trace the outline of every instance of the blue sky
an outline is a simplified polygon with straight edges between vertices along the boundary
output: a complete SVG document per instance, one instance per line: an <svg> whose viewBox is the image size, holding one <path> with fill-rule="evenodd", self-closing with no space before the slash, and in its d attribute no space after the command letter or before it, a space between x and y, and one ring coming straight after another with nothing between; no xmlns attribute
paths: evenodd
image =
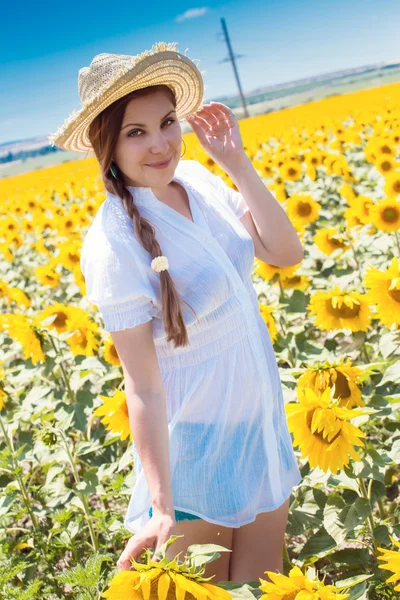
<svg viewBox="0 0 400 600"><path fill-rule="evenodd" d="M223 38L220 17L225 18L234 53L246 55L236 61L243 89L246 92L261 86L283 82L349 67L399 59L398 26L400 19L400 1L387 0L383 3L376 0L235 0L224 2L169 2L154 0L148 2L88 0L59 2L45 0L37 2L23 0L18 3L8 2L3 18L0 39L0 143L29 137L45 135L56 130L70 113L81 106L77 85L78 70L89 65L96 53L107 52L135 55L152 46L156 41L179 42L178 49L192 59L199 59L199 68L206 71L204 78L206 85L205 101L238 92L231 64L222 60L229 55Z"/></svg>

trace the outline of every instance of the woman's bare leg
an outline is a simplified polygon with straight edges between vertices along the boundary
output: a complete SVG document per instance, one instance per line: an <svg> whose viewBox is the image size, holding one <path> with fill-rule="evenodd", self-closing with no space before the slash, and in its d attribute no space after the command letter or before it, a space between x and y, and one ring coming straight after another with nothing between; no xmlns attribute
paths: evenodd
<svg viewBox="0 0 400 600"><path fill-rule="evenodd" d="M167 549L167 556L171 561L179 552L183 552L177 559L182 562L188 547L192 544L217 544L226 548L232 551L232 538L233 530L229 527L217 525L200 519L201 520L189 520L177 521L176 535L184 535L184 537L176 539ZM229 566L232 552L221 552L221 557L206 565L204 576L207 577L216 576L209 583L216 584L221 581L229 581Z"/></svg>
<svg viewBox="0 0 400 600"><path fill-rule="evenodd" d="M290 497L282 505L275 510L270 512L259 513L254 522L233 529L232 553L230 559L230 565L229 580L238 582L257 581L261 578L270 581L265 572L266 570L283 573L283 547L289 509Z"/></svg>

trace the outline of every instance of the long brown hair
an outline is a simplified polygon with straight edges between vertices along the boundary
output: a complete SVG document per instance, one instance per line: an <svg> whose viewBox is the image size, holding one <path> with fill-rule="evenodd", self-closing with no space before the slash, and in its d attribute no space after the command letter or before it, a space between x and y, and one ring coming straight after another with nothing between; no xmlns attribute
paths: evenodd
<svg viewBox="0 0 400 600"><path fill-rule="evenodd" d="M176 109L176 99L172 89L165 85L161 85L150 86L136 90L122 97L103 110L91 123L88 134L92 147L100 166L103 182L107 191L121 198L124 209L132 220L138 240L149 253L152 259L163 254L155 234L155 230L151 222L142 216L131 192L126 186L123 174L114 163L113 168L117 170L118 180L109 172L127 104L134 98L151 94L161 89L168 95ZM188 345L189 341L185 324L183 319L180 302L186 302L180 298L168 270L164 270L159 273L162 302L163 323L167 336L167 341L173 341L175 347Z"/></svg>

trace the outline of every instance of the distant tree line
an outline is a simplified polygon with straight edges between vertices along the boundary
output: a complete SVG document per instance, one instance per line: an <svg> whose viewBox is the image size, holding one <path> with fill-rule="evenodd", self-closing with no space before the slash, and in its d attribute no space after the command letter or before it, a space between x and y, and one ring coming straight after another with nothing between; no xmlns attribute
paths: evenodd
<svg viewBox="0 0 400 600"><path fill-rule="evenodd" d="M22 150L14 153L10 152L0 157L0 164L11 162L18 160L22 160L23 161L29 158L51 154L52 153L61 151L60 148L47 145L40 148L29 150Z"/></svg>

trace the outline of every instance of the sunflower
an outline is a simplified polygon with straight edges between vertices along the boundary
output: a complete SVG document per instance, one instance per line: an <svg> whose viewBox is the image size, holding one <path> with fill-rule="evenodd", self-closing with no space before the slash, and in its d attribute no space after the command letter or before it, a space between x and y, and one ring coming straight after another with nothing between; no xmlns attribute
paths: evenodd
<svg viewBox="0 0 400 600"><path fill-rule="evenodd" d="M272 315L273 310L275 310L274 307L268 306L265 304L260 302L259 305L261 315L267 326L270 336L272 343L275 343L279 333L275 323L275 321Z"/></svg>
<svg viewBox="0 0 400 600"><path fill-rule="evenodd" d="M67 331L68 331L67 320L73 316L75 307L70 307L62 303L56 302L47 306L35 316L34 320L38 327L45 327L49 329L54 329L59 335ZM48 318L49 323L44 323Z"/></svg>
<svg viewBox="0 0 400 600"><path fill-rule="evenodd" d="M104 358L109 364L117 366L121 366L121 362L117 351L111 336L108 336L104 342L103 354Z"/></svg>
<svg viewBox="0 0 400 600"><path fill-rule="evenodd" d="M335 385L334 398L338 400L339 406L350 409L356 406L365 406L359 387L365 371L354 365L349 357L345 364L342 356L337 362L330 362L326 361L322 363L318 361L307 367L306 371L301 375L297 381L297 387L305 388L308 387L314 390L316 394L321 394L326 388Z"/></svg>
<svg viewBox="0 0 400 600"><path fill-rule="evenodd" d="M311 165L307 165L306 170L306 175L311 181L315 181L317 177L317 171L315 167Z"/></svg>
<svg viewBox="0 0 400 600"><path fill-rule="evenodd" d="M60 273L56 272L52 266L47 264L48 265L40 265L35 268L34 273L39 282L43 286L49 286L54 288L58 288L61 275Z"/></svg>
<svg viewBox="0 0 400 600"><path fill-rule="evenodd" d="M106 429L120 435L121 440L125 440L129 436L132 441L132 434L130 426L129 414L126 399L126 394L119 390L115 390L115 395L111 397L99 395L99 396L105 403L93 411L94 416L101 416L105 417L100 421L105 425L107 425Z"/></svg>
<svg viewBox="0 0 400 600"><path fill-rule="evenodd" d="M384 554L376 557L379 560L388 562L386 564L382 564L378 565L378 568L392 571L394 574L386 580L390 583L400 580L400 552L388 550L378 546L378 550ZM392 542L396 547L400 548L400 542L396 541L389 533L389 536ZM400 591L400 583L394 587L394 591Z"/></svg>
<svg viewBox="0 0 400 600"><path fill-rule="evenodd" d="M336 284L332 290L328 291L319 291L311 296L309 305L307 307L310 313L316 315L315 325L323 330L334 331L344 329L352 331L367 331L371 321L371 312L366 298L363 294L353 291L341 290Z"/></svg>
<svg viewBox="0 0 400 600"><path fill-rule="evenodd" d="M313 241L320 250L325 254L329 256L331 254L335 251L339 249L343 252L347 251L351 246L345 243L345 237L339 234L337 230L333 228L324 228L317 231L313 238Z"/></svg>
<svg viewBox="0 0 400 600"><path fill-rule="evenodd" d="M0 315L0 330L6 330L11 338L18 342L22 345L24 360L32 360L32 364L36 364L39 362L45 362L45 357L42 346L44 341L43 336L34 323L32 319L22 314L5 313Z"/></svg>
<svg viewBox="0 0 400 600"><path fill-rule="evenodd" d="M350 594L340 593L339 589L333 585L326 585L316 577L312 579L302 573L298 566L294 566L290 571L288 576L271 571L265 571L272 583L260 578L261 583L259 587L266 594L260 595L260 600L345 600Z"/></svg>
<svg viewBox="0 0 400 600"><path fill-rule="evenodd" d="M364 226L364 224L361 220L359 216L358 212L355 208L351 207L344 210L344 217L347 223L346 225L348 230L354 227L360 228Z"/></svg>
<svg viewBox="0 0 400 600"><path fill-rule="evenodd" d="M281 279L281 285L283 289L297 289L305 292L309 288L311 284L310 278L304 275L296 274L292 276Z"/></svg>
<svg viewBox="0 0 400 600"><path fill-rule="evenodd" d="M270 265L259 260L260 259L255 259L255 272L263 278L264 280L269 281L273 280L275 276L279 276L279 279L284 279L292 276L299 267L300 263L296 265L292 265L288 267L279 267L274 265Z"/></svg>
<svg viewBox="0 0 400 600"><path fill-rule="evenodd" d="M400 230L400 200L398 200L387 198L370 207L370 220L378 230L384 231L388 233L394 232Z"/></svg>
<svg viewBox="0 0 400 600"><path fill-rule="evenodd" d="M320 210L320 205L308 194L299 194L295 193L287 200L287 213L289 218L295 220L299 221L305 225L315 222L318 218Z"/></svg>
<svg viewBox="0 0 400 600"><path fill-rule="evenodd" d="M333 474L348 465L351 457L357 461L362 460L352 446L364 446L360 438L366 436L360 429L347 421L365 413L360 409L348 409L340 407L338 400L331 397L332 388L327 387L319 397L312 388L298 388L299 403L290 403L285 405L289 430L294 434L294 445L299 447L303 459L307 458L311 468L318 467L325 472L329 470Z"/></svg>
<svg viewBox="0 0 400 600"><path fill-rule="evenodd" d="M282 165L279 170L281 176L284 180L295 181L300 180L303 174L302 171L302 163L297 160L290 160L288 161L284 161Z"/></svg>
<svg viewBox="0 0 400 600"><path fill-rule="evenodd" d="M381 174L386 175L398 169L400 163L390 156L386 154L379 154L376 158L374 162L376 168Z"/></svg>
<svg viewBox="0 0 400 600"><path fill-rule="evenodd" d="M99 340L99 326L91 319L88 316L84 310L78 307L71 307L69 309L69 315L66 322L68 331L73 332L66 339L70 349L74 356L82 355L87 356L92 356L97 354L100 343Z"/></svg>
<svg viewBox="0 0 400 600"><path fill-rule="evenodd" d="M384 187L384 191L387 196L392 199L400 195L400 172L395 172L386 176L386 183Z"/></svg>
<svg viewBox="0 0 400 600"><path fill-rule="evenodd" d="M213 544L211 549L207 549L207 545L197 545L189 546L184 562L178 562L178 555L171 561L167 558L166 551L167 547L176 540L178 536L172 535L168 541L155 553L160 557L160 561L153 561L151 557L154 552L147 548L144 552L146 562L140 563L130 558L133 569L120 571L111 581L109 589L103 593L102 597L112 600L179 600L232 600L232 593L217 585L208 583L212 577L204 578L205 564L220 557L219 551L230 551L224 547Z"/></svg>
<svg viewBox="0 0 400 600"><path fill-rule="evenodd" d="M366 287L370 288L367 294L368 301L377 305L379 319L387 328L391 328L394 323L396 327L400 327L400 271L398 258L393 256L391 265L387 270L383 272L368 264L363 282Z"/></svg>
<svg viewBox="0 0 400 600"><path fill-rule="evenodd" d="M356 194L353 188L349 184L345 183L338 190L341 196L347 200L350 206L350 201L356 198Z"/></svg>
<svg viewBox="0 0 400 600"><path fill-rule="evenodd" d="M351 207L355 212L359 218L360 221L365 225L370 223L370 208L374 205L374 201L370 197L360 194L360 195L351 200L349 198L348 202Z"/></svg>

